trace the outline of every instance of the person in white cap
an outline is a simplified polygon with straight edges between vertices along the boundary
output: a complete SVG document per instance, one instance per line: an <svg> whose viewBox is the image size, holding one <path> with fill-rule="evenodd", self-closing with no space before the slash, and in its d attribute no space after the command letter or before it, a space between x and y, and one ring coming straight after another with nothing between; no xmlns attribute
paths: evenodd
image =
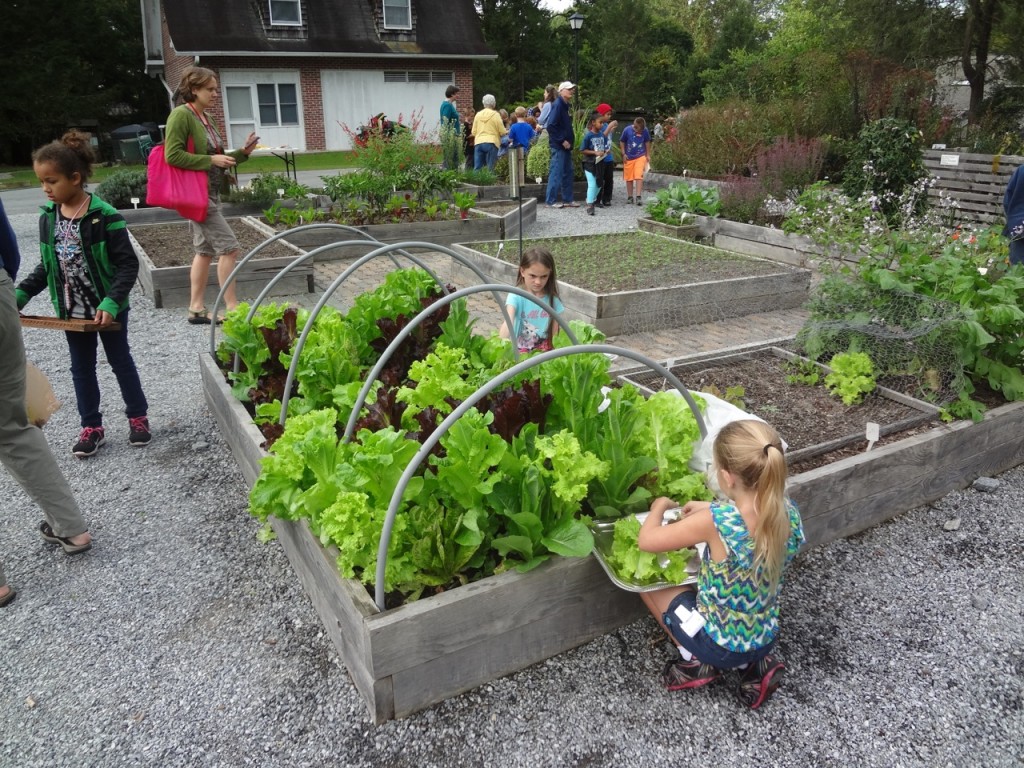
<svg viewBox="0 0 1024 768"><path fill-rule="evenodd" d="M579 204L573 201L573 175L572 152L575 143L575 139L569 105L576 87L571 81L564 81L558 86L559 96L553 103L546 125L551 156L549 170L549 176L546 194L546 203L549 207L558 208L570 207L578 208ZM558 204L558 193L561 189L562 203Z"/></svg>

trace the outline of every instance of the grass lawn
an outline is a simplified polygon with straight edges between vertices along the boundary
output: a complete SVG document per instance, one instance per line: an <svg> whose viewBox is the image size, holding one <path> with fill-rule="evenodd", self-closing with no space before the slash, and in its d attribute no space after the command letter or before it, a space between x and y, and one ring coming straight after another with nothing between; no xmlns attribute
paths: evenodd
<svg viewBox="0 0 1024 768"><path fill-rule="evenodd" d="M325 171L356 166L354 153L350 151L331 151L329 152L296 153L296 165L298 171ZM0 166L0 190L34 187L39 183L31 167L20 167ZM283 173L283 163L279 158L272 156L261 156L249 159L239 169L244 173ZM94 167L90 182L95 185L100 183L112 173L121 170L145 170L145 165L128 165L118 164L107 166L97 163Z"/></svg>

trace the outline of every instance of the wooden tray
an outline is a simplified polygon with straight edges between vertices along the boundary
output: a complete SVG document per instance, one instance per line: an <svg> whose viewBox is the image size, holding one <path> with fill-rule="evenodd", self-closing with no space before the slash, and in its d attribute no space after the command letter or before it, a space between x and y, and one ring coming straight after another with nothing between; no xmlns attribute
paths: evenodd
<svg viewBox="0 0 1024 768"><path fill-rule="evenodd" d="M29 315L20 315L21 327L28 327L81 332L91 332L113 330L121 330L121 324L115 321L105 328L101 328L95 320L80 319L74 318L63 320L53 317Z"/></svg>

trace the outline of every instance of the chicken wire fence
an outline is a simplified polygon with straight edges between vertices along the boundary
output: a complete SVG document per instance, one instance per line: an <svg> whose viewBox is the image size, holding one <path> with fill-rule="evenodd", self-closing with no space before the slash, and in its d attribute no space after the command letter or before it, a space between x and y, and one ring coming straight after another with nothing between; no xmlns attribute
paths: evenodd
<svg viewBox="0 0 1024 768"><path fill-rule="evenodd" d="M801 353L814 360L827 364L834 355L847 352L862 352L871 357L876 383L940 406L956 399L965 384L965 368L959 340L966 317L957 305L913 293L867 288L834 278L822 282L812 294L809 319L797 335L796 346Z"/></svg>

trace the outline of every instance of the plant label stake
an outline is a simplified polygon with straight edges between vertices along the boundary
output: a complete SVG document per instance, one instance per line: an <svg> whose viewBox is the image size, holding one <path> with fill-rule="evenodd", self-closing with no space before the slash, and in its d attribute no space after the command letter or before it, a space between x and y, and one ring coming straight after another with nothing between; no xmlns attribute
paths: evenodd
<svg viewBox="0 0 1024 768"><path fill-rule="evenodd" d="M878 440L880 436L880 428L878 423L872 422L866 422L866 438L868 442L865 452L870 451Z"/></svg>
<svg viewBox="0 0 1024 768"><path fill-rule="evenodd" d="M140 199L139 197L132 197L131 196L130 201L133 205L134 209L136 209L137 210Z"/></svg>

